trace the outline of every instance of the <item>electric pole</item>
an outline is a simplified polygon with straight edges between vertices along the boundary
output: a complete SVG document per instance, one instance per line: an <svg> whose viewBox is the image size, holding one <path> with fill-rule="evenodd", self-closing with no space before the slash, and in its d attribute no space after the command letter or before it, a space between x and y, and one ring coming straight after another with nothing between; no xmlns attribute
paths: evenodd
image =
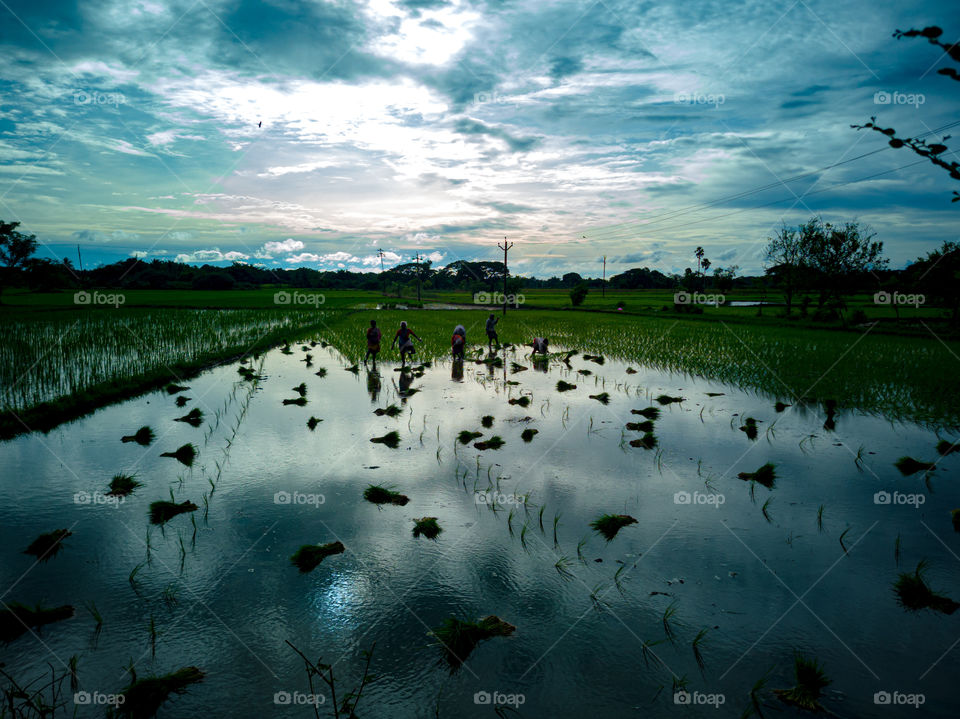
<svg viewBox="0 0 960 719"><path fill-rule="evenodd" d="M418 303L421 303L421 281L420 262L421 258L418 252L415 256L416 269L417 277L417 299Z"/></svg>
<svg viewBox="0 0 960 719"><path fill-rule="evenodd" d="M498 244L498 248L502 249L504 253L504 267L503 290L503 304L502 313L505 317L507 310L507 281L508 275L507 256L508 250L513 247L513 243L508 243L505 236L503 245Z"/></svg>
<svg viewBox="0 0 960 719"><path fill-rule="evenodd" d="M381 275L382 295L386 297L386 287L383 261L384 257L384 253L382 249L378 249L378 255L380 259L381 269Z"/></svg>
<svg viewBox="0 0 960 719"><path fill-rule="evenodd" d="M606 257L604 254L603 259L603 268L602 291L602 297L606 298L605 297L605 271L606 261Z"/></svg>

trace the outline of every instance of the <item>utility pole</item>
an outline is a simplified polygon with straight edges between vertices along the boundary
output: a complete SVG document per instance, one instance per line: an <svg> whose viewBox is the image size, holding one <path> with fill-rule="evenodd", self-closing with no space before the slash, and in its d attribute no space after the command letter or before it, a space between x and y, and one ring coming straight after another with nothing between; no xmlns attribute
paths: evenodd
<svg viewBox="0 0 960 719"><path fill-rule="evenodd" d="M77 247L78 257L79 268L81 271L83 270L81 253L80 250L80 246L78 243Z"/></svg>
<svg viewBox="0 0 960 719"><path fill-rule="evenodd" d="M420 264L421 258L418 252L415 256L416 269L417 275L417 300L419 304L421 301L421 279Z"/></svg>
<svg viewBox="0 0 960 719"><path fill-rule="evenodd" d="M604 254L603 259L603 268L602 291L602 297L606 298L605 297L605 273L606 261L606 257Z"/></svg>
<svg viewBox="0 0 960 719"><path fill-rule="evenodd" d="M386 289L383 260L384 258L384 253L381 247L378 251L378 255L380 259L381 269L381 275L382 295L386 297Z"/></svg>
<svg viewBox="0 0 960 719"><path fill-rule="evenodd" d="M504 253L504 268L503 291L503 304L502 313L505 317L507 310L507 280L508 276L507 255L509 249L513 247L513 243L508 243L505 236L503 245L498 244L498 248L502 249Z"/></svg>

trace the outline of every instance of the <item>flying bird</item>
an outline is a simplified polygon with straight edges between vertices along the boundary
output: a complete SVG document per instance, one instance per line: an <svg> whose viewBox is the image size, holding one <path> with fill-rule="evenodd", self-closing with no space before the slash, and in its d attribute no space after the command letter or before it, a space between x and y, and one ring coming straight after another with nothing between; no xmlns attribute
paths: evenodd
<svg viewBox="0 0 960 719"><path fill-rule="evenodd" d="M258 128L261 128L262 126L262 121L258 122Z"/></svg>

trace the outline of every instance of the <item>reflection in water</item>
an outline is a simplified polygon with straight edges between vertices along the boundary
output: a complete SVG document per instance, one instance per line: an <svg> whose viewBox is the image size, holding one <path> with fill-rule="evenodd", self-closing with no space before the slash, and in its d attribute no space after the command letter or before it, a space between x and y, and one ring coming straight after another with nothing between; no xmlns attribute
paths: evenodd
<svg viewBox="0 0 960 719"><path fill-rule="evenodd" d="M376 403L378 399L381 389L381 376L375 365L374 368L367 373L367 391L370 395L372 403Z"/></svg>
<svg viewBox="0 0 960 719"><path fill-rule="evenodd" d="M462 382L464 375L464 365L463 361L458 359L451 362L451 379L455 381Z"/></svg>

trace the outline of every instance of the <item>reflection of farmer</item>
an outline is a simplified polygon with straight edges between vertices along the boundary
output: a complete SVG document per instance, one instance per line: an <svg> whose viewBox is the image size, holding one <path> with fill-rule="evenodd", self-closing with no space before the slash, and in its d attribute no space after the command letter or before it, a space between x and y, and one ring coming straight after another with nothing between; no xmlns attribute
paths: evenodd
<svg viewBox="0 0 960 719"><path fill-rule="evenodd" d="M371 397L372 402L376 403L381 389L381 381L379 373L375 369L367 373L367 390Z"/></svg>
<svg viewBox="0 0 960 719"><path fill-rule="evenodd" d="M366 364L368 359L372 356L374 365L375 365L377 355L380 351L381 331L376 324L376 320L370 320L370 328L366 331L367 345L367 352L363 363Z"/></svg>
<svg viewBox="0 0 960 719"><path fill-rule="evenodd" d="M454 330L451 342L452 350L452 355L454 360L463 360L464 356L466 341L466 330L462 324L458 324Z"/></svg>
<svg viewBox="0 0 960 719"><path fill-rule="evenodd" d="M405 365L407 355L413 355L415 351L413 340L415 338L422 343L422 339L409 329L406 322L402 321L391 345L391 349L399 340L399 348L401 359L401 366Z"/></svg>
<svg viewBox="0 0 960 719"><path fill-rule="evenodd" d="M499 340L496 327L498 320L492 312L486 322L486 331L488 338L488 348L492 352L494 340L499 347Z"/></svg>
<svg viewBox="0 0 960 719"><path fill-rule="evenodd" d="M533 349L531 356L534 356L539 353L543 355L548 355L548 340L544 338L535 337L531 345Z"/></svg>

